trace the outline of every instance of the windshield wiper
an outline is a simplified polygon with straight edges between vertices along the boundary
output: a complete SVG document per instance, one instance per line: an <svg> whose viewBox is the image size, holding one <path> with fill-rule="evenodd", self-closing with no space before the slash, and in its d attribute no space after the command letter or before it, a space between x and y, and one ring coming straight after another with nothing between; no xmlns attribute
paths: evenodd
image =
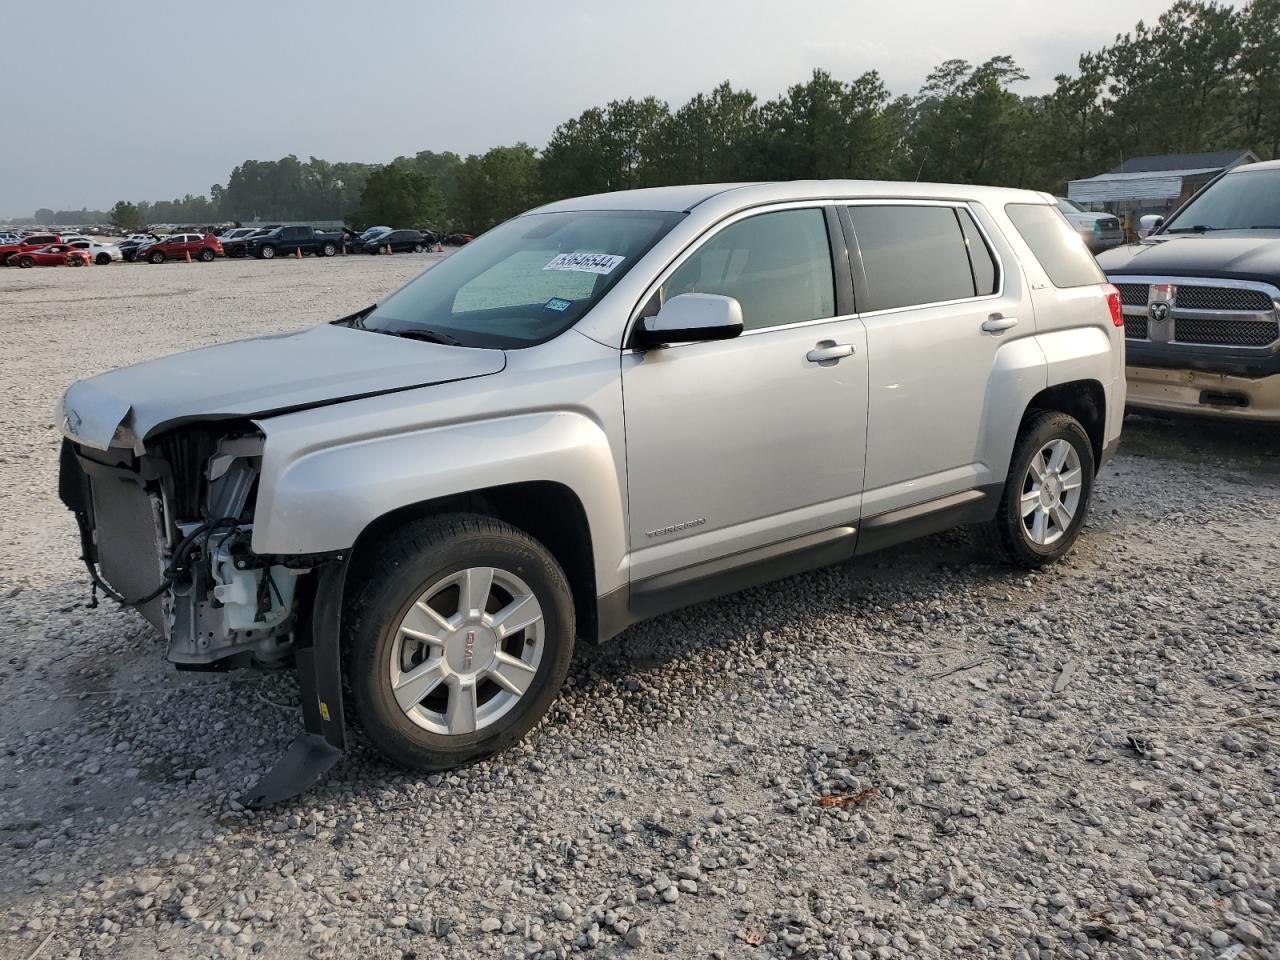
<svg viewBox="0 0 1280 960"><path fill-rule="evenodd" d="M418 327L416 328L394 331L383 331L402 338L455 346L462 346L461 341L449 334L426 328Z"/></svg>
<svg viewBox="0 0 1280 960"><path fill-rule="evenodd" d="M1260 230L1275 230L1280 229L1280 224L1272 225L1250 225L1241 229Z"/></svg>

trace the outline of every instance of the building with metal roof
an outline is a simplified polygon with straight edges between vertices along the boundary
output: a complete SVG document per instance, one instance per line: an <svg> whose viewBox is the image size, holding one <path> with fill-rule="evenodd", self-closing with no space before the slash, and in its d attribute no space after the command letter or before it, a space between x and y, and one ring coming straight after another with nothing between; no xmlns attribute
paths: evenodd
<svg viewBox="0 0 1280 960"><path fill-rule="evenodd" d="M1217 152L1133 157L1109 172L1093 177L1068 182L1067 198L1091 209L1106 209L1132 224L1143 214L1169 214L1209 181L1224 171L1243 164L1257 162L1259 158L1250 150L1230 150Z"/></svg>

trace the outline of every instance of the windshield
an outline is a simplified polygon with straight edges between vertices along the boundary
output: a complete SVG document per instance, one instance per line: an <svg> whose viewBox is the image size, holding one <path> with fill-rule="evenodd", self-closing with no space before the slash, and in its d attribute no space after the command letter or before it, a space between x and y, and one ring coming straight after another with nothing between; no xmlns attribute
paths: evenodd
<svg viewBox="0 0 1280 960"><path fill-rule="evenodd" d="M1086 211L1076 203L1066 198L1057 198L1057 204L1060 210L1064 213L1081 213Z"/></svg>
<svg viewBox="0 0 1280 960"><path fill-rule="evenodd" d="M684 215L676 213L644 211L577 211L526 215L499 226L434 266L385 300L355 325L369 330L478 347L519 348L545 342L572 326Z"/></svg>
<svg viewBox="0 0 1280 960"><path fill-rule="evenodd" d="M1224 176L1213 183L1184 207L1166 226L1162 233L1190 233L1227 230L1280 229L1280 168L1252 171L1244 169Z"/></svg>

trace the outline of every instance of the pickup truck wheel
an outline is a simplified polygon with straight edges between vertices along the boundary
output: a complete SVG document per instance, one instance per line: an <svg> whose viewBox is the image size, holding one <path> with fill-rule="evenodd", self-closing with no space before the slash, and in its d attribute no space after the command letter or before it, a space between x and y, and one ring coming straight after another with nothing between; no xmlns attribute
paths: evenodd
<svg viewBox="0 0 1280 960"><path fill-rule="evenodd" d="M1091 442L1080 422L1061 412L1044 412L1034 415L1021 429L996 517L978 528L979 536L995 559L1031 570L1052 563L1067 553L1077 539L1090 505L1095 468Z"/></svg>
<svg viewBox="0 0 1280 960"><path fill-rule="evenodd" d="M456 514L413 522L378 545L377 552L353 572L344 615L344 649L354 711L362 729L376 748L393 762L423 771L472 763L503 750L524 736L548 709L567 675L575 634L573 600L564 573L545 547L522 531L494 519L478 515Z"/></svg>
<svg viewBox="0 0 1280 960"><path fill-rule="evenodd" d="M321 251L324 257L331 257L337 254L337 248L335 244L331 242L327 242L322 245Z"/></svg>
<svg viewBox="0 0 1280 960"><path fill-rule="evenodd" d="M261 259L271 259L275 257L276 251L273 246L264 246L259 251L257 256Z"/></svg>
<svg viewBox="0 0 1280 960"><path fill-rule="evenodd" d="M148 255L149 261L153 264L159 264L164 262L166 258L164 252L156 251Z"/></svg>

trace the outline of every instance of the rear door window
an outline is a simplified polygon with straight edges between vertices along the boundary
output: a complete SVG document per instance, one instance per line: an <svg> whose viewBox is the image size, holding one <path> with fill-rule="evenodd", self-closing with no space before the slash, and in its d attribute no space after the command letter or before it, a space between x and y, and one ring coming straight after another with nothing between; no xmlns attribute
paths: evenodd
<svg viewBox="0 0 1280 960"><path fill-rule="evenodd" d="M966 211L943 205L875 204L849 207L868 288L856 293L860 313L894 309L972 298L994 292L997 280L995 266L990 253ZM962 225L962 214L977 243L971 259L969 237Z"/></svg>
<svg viewBox="0 0 1280 960"><path fill-rule="evenodd" d="M1082 240L1054 205L1013 203L1005 206L1006 213L1055 286L1065 288L1104 283L1105 277Z"/></svg>

